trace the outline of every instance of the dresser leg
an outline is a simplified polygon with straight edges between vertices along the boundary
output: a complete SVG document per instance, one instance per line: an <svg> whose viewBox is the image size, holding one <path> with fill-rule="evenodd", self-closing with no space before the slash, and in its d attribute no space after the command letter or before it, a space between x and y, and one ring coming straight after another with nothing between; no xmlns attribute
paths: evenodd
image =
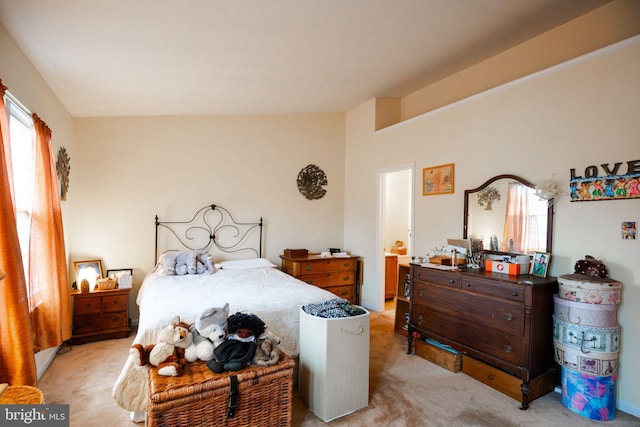
<svg viewBox="0 0 640 427"><path fill-rule="evenodd" d="M411 328L408 329L407 339L408 345L407 350L407 354L411 354L412 353L413 339L413 333L411 330Z"/></svg>
<svg viewBox="0 0 640 427"><path fill-rule="evenodd" d="M522 404L520 409L523 410L527 410L529 406L529 398L531 393L531 389L528 383L522 383L521 385L522 399Z"/></svg>

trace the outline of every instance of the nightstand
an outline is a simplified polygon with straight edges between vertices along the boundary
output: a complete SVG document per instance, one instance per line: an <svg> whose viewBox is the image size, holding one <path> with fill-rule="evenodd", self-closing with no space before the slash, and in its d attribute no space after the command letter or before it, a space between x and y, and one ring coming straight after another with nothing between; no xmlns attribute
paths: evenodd
<svg viewBox="0 0 640 427"><path fill-rule="evenodd" d="M317 255L309 255L305 257L288 257L284 255L280 255L282 262L282 271L305 282L327 290L342 298L349 300L353 304L357 304L356 291L356 274L358 261L359 257L355 256L341 257L324 257Z"/></svg>
<svg viewBox="0 0 640 427"><path fill-rule="evenodd" d="M73 330L71 340L71 344L78 344L105 339L126 338L129 334L128 300L131 289L116 289L91 292L81 292L75 291L71 292L73 312Z"/></svg>

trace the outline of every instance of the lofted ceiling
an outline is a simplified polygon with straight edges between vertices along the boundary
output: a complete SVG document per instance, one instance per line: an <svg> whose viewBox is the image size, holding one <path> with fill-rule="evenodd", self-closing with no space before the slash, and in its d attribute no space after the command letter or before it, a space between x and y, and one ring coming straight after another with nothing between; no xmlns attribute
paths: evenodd
<svg viewBox="0 0 640 427"><path fill-rule="evenodd" d="M25 0L0 0L0 22L74 117L206 114L318 113L347 111L374 97L401 97L571 20L606 3L611 0Z"/></svg>

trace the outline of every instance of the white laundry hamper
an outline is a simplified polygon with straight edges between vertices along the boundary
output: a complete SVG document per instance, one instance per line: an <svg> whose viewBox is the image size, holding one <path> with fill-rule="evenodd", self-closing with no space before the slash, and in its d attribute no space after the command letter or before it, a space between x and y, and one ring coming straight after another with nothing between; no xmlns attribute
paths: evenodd
<svg viewBox="0 0 640 427"><path fill-rule="evenodd" d="M342 318L326 318L310 315L300 308L299 392L302 400L315 415L327 422L351 413L369 405L369 360L370 338L370 316L366 309L359 307L365 314Z"/></svg>

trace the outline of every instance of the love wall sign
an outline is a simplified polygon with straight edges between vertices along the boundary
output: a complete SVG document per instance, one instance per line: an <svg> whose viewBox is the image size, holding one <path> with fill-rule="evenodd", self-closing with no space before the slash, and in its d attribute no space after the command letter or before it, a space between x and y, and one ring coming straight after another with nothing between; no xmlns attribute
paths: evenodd
<svg viewBox="0 0 640 427"><path fill-rule="evenodd" d="M640 198L640 160L635 160L624 162L618 162L612 165L607 163L599 165L599 167L595 165L587 166L582 175L578 175L575 168L570 169L570 194L572 202L583 201L593 201Z"/></svg>

